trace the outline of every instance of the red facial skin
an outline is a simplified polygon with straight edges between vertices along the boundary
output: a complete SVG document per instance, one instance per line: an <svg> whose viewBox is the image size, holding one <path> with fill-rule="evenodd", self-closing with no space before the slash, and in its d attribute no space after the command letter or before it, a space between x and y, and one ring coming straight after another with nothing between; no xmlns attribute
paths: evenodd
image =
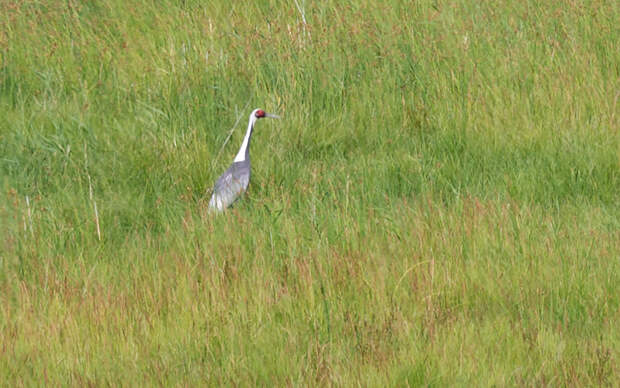
<svg viewBox="0 0 620 388"><path fill-rule="evenodd" d="M266 116L266 113L262 110L258 110L255 114L256 117L258 118L262 118Z"/></svg>

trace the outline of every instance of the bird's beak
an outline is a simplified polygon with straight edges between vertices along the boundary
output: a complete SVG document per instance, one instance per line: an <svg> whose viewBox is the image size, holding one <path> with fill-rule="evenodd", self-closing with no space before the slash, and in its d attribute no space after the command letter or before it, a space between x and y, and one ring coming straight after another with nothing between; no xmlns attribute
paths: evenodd
<svg viewBox="0 0 620 388"><path fill-rule="evenodd" d="M278 119L282 118L279 116L274 114L266 113L265 116L266 117L271 118Z"/></svg>

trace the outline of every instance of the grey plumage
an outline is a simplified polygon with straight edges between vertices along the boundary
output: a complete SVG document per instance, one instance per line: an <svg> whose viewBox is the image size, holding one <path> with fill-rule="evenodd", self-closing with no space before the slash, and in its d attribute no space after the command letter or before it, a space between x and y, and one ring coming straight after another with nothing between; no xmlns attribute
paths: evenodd
<svg viewBox="0 0 620 388"><path fill-rule="evenodd" d="M267 113L260 109L255 109L251 114L249 119L248 128L242 144L231 166L219 177L214 186L212 196L209 203L210 210L215 211L222 211L234 203L247 189L249 185L251 174L251 166L249 153L251 138L255 122L259 119L264 117L279 118L278 116Z"/></svg>
<svg viewBox="0 0 620 388"><path fill-rule="evenodd" d="M251 169L249 159L241 162L233 162L231 166L219 177L214 186L213 190L213 194L209 203L209 207L214 210L222 211L234 203L237 198L247 190L250 181Z"/></svg>

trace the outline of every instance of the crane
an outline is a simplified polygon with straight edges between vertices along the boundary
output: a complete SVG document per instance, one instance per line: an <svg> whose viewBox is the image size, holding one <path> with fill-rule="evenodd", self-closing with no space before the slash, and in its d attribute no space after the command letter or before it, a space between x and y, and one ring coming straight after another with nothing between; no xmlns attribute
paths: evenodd
<svg viewBox="0 0 620 388"><path fill-rule="evenodd" d="M213 193L209 202L209 210L219 212L223 211L232 204L246 191L250 181L251 171L250 155L249 153L251 137L256 121L264 117L280 119L280 117L276 115L268 113L261 109L256 109L249 115L249 121L247 130L241 146L233 162L230 166L216 181L213 189Z"/></svg>

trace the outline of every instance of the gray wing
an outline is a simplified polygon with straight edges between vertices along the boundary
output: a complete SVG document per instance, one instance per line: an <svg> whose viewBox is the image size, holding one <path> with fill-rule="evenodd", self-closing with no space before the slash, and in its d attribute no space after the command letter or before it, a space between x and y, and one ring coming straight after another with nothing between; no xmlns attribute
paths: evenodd
<svg viewBox="0 0 620 388"><path fill-rule="evenodd" d="M213 194L210 200L209 205L210 208L215 210L222 211L231 205L248 187L250 179L250 168L249 163L239 162L232 164L218 179L214 185Z"/></svg>

